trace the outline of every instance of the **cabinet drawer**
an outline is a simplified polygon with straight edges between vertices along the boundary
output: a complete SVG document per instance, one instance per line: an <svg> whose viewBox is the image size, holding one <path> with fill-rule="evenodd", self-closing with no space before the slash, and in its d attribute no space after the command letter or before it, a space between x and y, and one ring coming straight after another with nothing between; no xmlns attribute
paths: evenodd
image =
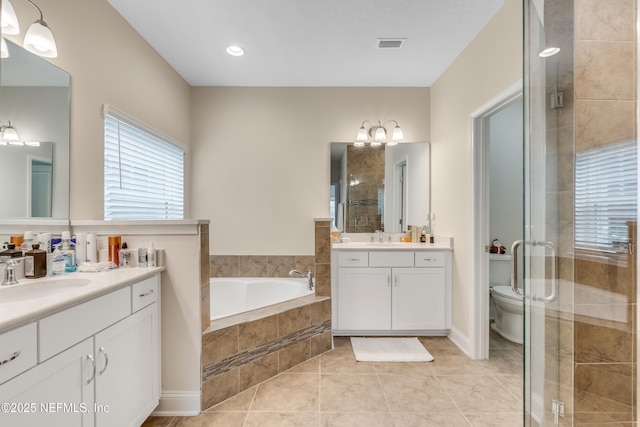
<svg viewBox="0 0 640 427"><path fill-rule="evenodd" d="M131 291L129 286L126 287L60 312L47 317L39 321L39 363L126 317L131 314Z"/></svg>
<svg viewBox="0 0 640 427"><path fill-rule="evenodd" d="M415 252L415 267L445 267L445 253L439 252L423 251L425 252Z"/></svg>
<svg viewBox="0 0 640 427"><path fill-rule="evenodd" d="M0 384L1 384L34 366L37 364L37 323L33 323L20 327L0 335Z"/></svg>
<svg viewBox="0 0 640 427"><path fill-rule="evenodd" d="M132 285L132 312L135 312L149 305L158 300L159 287L158 284L158 277L154 276Z"/></svg>
<svg viewBox="0 0 640 427"><path fill-rule="evenodd" d="M373 251L369 253L369 265L372 267L414 267L414 252L396 251Z"/></svg>
<svg viewBox="0 0 640 427"><path fill-rule="evenodd" d="M367 252L340 251L338 254L338 265L341 267L367 267L369 262L369 253Z"/></svg>

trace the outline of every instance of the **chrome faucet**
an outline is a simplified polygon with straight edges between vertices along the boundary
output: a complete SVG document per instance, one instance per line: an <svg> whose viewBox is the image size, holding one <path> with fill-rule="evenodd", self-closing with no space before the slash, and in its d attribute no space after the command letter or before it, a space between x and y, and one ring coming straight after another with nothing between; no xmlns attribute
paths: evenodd
<svg viewBox="0 0 640 427"><path fill-rule="evenodd" d="M18 264L19 260L10 258L11 259L2 260L1 263L5 265L5 269L4 280L0 286L7 286L14 285L18 284L15 273L15 266Z"/></svg>
<svg viewBox="0 0 640 427"><path fill-rule="evenodd" d="M303 273L299 271L294 269L289 272L289 275L292 276L296 275L308 279L308 289L313 291L314 287L313 275L310 269L306 275Z"/></svg>

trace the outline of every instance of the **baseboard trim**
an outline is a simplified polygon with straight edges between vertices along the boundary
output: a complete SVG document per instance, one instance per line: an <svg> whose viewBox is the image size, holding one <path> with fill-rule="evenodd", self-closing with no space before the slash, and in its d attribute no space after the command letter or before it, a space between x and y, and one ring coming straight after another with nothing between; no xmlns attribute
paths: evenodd
<svg viewBox="0 0 640 427"><path fill-rule="evenodd" d="M454 326L452 326L449 334L448 338L462 350L467 356L471 357L471 347L469 337L463 334Z"/></svg>
<svg viewBox="0 0 640 427"><path fill-rule="evenodd" d="M195 416L200 414L200 407L201 403L200 390L196 391L162 391L159 404L152 414L154 416Z"/></svg>

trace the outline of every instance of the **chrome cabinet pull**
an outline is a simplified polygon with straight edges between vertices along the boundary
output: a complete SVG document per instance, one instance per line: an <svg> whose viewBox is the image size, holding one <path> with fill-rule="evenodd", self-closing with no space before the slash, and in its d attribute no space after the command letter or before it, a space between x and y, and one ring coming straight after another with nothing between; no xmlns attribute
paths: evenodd
<svg viewBox="0 0 640 427"><path fill-rule="evenodd" d="M102 375L106 370L108 366L109 362L108 354L107 354L106 350L102 347L100 347L99 350L99 354L101 353L104 355L105 361L104 367L100 370L99 369L98 375Z"/></svg>
<svg viewBox="0 0 640 427"><path fill-rule="evenodd" d="M7 359L0 361L0 366L4 365L14 360L20 356L21 352L22 351L18 350L11 354Z"/></svg>
<svg viewBox="0 0 640 427"><path fill-rule="evenodd" d="M154 293L154 290L152 289L147 292L140 294L139 295L140 299L141 298L145 297Z"/></svg>
<svg viewBox="0 0 640 427"><path fill-rule="evenodd" d="M92 364L92 374L90 378L86 381L86 384L90 384L94 379L96 375L96 364L94 359L92 355L91 356L90 354L86 356L88 361L89 360Z"/></svg>
<svg viewBox="0 0 640 427"><path fill-rule="evenodd" d="M347 258L347 261L356 262L360 261L360 259L358 258Z"/></svg>

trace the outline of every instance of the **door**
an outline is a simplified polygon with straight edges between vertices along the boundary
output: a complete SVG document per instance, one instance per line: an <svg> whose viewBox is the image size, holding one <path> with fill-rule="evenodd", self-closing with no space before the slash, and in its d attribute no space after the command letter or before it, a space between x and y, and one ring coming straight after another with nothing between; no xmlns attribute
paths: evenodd
<svg viewBox="0 0 640 427"><path fill-rule="evenodd" d="M544 22L549 12L548 1L525 1L525 101L524 170L524 221L523 240L514 244L512 285L517 285L523 295L524 312L525 412L525 426L552 426L560 423L561 402L571 400L561 395L561 390L571 393L571 379L562 388L559 368L560 338L559 306L563 300L557 296L557 250L559 243L560 205L570 199L560 200L558 183L565 180L558 173L571 173L571 169L559 170L558 165L559 146L570 150L570 139L560 141L558 117L561 111L558 93L562 92L557 77L559 62L567 52L561 52L545 58L539 53L556 41L551 33L555 27L552 22ZM568 245L560 250L570 253ZM568 341L562 345L572 345ZM548 7L545 16L545 3Z"/></svg>
<svg viewBox="0 0 640 427"><path fill-rule="evenodd" d="M339 268L338 309L338 329L346 331L391 330L391 268Z"/></svg>
<svg viewBox="0 0 640 427"><path fill-rule="evenodd" d="M132 426L142 424L148 415L158 405L158 357L159 351L157 335L157 304L154 303L128 317L96 335L94 352L96 363L96 407L95 411L96 425ZM122 388L126 383L126 393Z"/></svg>
<svg viewBox="0 0 640 427"><path fill-rule="evenodd" d="M445 277L444 268L435 267L435 268L393 268L392 305L392 330L445 330L445 308L443 302L445 298Z"/></svg>
<svg viewBox="0 0 640 427"><path fill-rule="evenodd" d="M29 370L0 387L0 401L6 404L9 411L0 411L0 425L5 426L38 427L45 426L86 427L93 426L95 364L93 357L93 339L89 338Z"/></svg>

